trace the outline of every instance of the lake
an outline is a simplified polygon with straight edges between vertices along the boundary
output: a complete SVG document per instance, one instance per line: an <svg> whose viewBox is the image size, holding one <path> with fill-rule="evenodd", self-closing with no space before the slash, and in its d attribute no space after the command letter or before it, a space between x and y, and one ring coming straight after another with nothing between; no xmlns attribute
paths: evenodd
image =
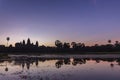
<svg viewBox="0 0 120 80"><path fill-rule="evenodd" d="M32 55L8 55L8 57L0 58L0 80L120 80L120 55L118 54L114 54L116 55L38 55L40 56Z"/></svg>

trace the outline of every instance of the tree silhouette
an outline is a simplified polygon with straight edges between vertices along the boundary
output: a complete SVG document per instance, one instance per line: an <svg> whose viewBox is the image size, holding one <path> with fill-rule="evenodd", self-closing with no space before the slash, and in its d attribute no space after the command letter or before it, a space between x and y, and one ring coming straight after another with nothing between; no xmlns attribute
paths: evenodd
<svg viewBox="0 0 120 80"><path fill-rule="evenodd" d="M55 44L57 47L58 48L62 48L62 42L58 40L57 41L56 39Z"/></svg>
<svg viewBox="0 0 120 80"><path fill-rule="evenodd" d="M82 44L81 43L77 43L77 47L80 48L82 47Z"/></svg>
<svg viewBox="0 0 120 80"><path fill-rule="evenodd" d="M72 44L71 42L72 48L76 48L77 45L76 42L72 42Z"/></svg>
<svg viewBox="0 0 120 80"><path fill-rule="evenodd" d="M65 48L70 48L70 44L65 42L63 46Z"/></svg>
<svg viewBox="0 0 120 80"><path fill-rule="evenodd" d="M80 45L83 47L85 47L85 44L83 43Z"/></svg>
<svg viewBox="0 0 120 80"><path fill-rule="evenodd" d="M119 44L119 41L115 41L115 44Z"/></svg>
<svg viewBox="0 0 120 80"><path fill-rule="evenodd" d="M8 45L8 43L10 39L10 37L8 37L6 38L7 42L7 47Z"/></svg>
<svg viewBox="0 0 120 80"><path fill-rule="evenodd" d="M114 45L117 50L120 46L120 45L119 41L115 41L115 44Z"/></svg>
<svg viewBox="0 0 120 80"><path fill-rule="evenodd" d="M108 42L110 45L112 41L110 40L108 40Z"/></svg>

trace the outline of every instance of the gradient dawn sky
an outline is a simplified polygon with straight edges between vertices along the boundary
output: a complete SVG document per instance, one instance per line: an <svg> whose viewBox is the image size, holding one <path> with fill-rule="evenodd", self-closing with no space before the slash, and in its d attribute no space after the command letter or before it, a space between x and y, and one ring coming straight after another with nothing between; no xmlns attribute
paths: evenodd
<svg viewBox="0 0 120 80"><path fill-rule="evenodd" d="M0 0L0 44L2 44L6 45L6 37L8 37L9 36L11 40L10 40L9 44L13 44L17 42L24 40L22 39L27 40L28 37L32 39L30 40L34 42L37 40L39 41L40 45L44 44L45 45L54 45L54 41L58 39L62 41L63 42L73 42L71 41L79 42L83 42L88 45L94 44L96 43L101 44L107 43L107 40L110 39L114 41L116 40L120 40L120 0Z"/></svg>

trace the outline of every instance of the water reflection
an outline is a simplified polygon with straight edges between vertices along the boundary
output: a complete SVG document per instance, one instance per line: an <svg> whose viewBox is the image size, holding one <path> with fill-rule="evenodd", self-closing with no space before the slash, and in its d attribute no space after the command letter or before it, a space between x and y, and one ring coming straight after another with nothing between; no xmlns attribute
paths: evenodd
<svg viewBox="0 0 120 80"><path fill-rule="evenodd" d="M14 57L0 58L0 79L2 74L6 75L4 74L9 75L6 73L13 74L22 74L19 76L23 76L20 78L24 78L31 77L31 76L27 76L32 74L33 77L33 75L37 75L38 77L39 73L41 75L47 75L48 77L48 73L50 75L52 73L56 74L59 73L60 75L60 72L62 76L66 77L67 71L69 72L70 71L74 73L76 75L74 75L71 73L70 75L75 78L72 79L70 80L74 80L74 79L78 80L80 79L76 79L76 77L85 75L84 76L88 75L88 72L91 76L91 73L90 71L85 73L81 70L84 70L84 71L90 68L90 70L99 69L103 71L104 71L104 65L110 65L108 66L112 68L119 67L120 65L120 58L97 58L99 57L95 58L77 58L79 57L75 58L71 57L70 58L66 57L62 58L60 57L56 58L44 57L26 56L28 57L24 56L20 56L22 57ZM49 75L50 79L50 80L54 80L55 79L56 80L56 76L54 79L50 77ZM39 78L40 79L36 79L34 80L38 80L42 79L41 76L39 76ZM115 72L117 73L115 74L120 73L120 72L117 72L116 72L117 70L113 72L114 74ZM100 67L95 67L98 63ZM96 75L97 70L96 72L92 73ZM84 73L83 75L80 71L81 71ZM105 73L100 71L99 71L101 73ZM80 70L78 73L77 71L79 70ZM98 76L100 75L96 76L96 77L100 77ZM85 79L83 80L87 80L89 79ZM2 70L3 68L4 70L4 71ZM106 67L105 69L107 69ZM119 70L120 71L120 67ZM76 71L74 70L78 70ZM61 72L62 70L63 72ZM64 74L62 73L64 72ZM112 74L112 72L110 73ZM47 80L46 78L45 80ZM81 66L82 65L84 66ZM26 74L23 74L24 73Z"/></svg>
<svg viewBox="0 0 120 80"><path fill-rule="evenodd" d="M7 63L11 63L14 62L13 66L14 65L18 65L22 67L23 70L25 66L28 70L29 70L31 66L35 63L36 67L39 67L37 66L42 64L39 64L39 62L43 62L47 61L56 60L55 64L53 64L57 67L55 68L61 68L63 64L64 65L71 65L75 66L79 64L79 65L86 64L87 61L92 61L90 60L97 62L95 63L100 63L104 61L105 63L105 61L111 63L110 66L110 67L114 67L114 63L111 62L116 62L118 66L119 65L120 67L120 58L46 58L32 57L19 57L15 58L10 58L6 59L2 58L0 60L0 64L5 63L4 67L5 65L5 71L6 71L10 70L8 68L10 67L7 67Z"/></svg>

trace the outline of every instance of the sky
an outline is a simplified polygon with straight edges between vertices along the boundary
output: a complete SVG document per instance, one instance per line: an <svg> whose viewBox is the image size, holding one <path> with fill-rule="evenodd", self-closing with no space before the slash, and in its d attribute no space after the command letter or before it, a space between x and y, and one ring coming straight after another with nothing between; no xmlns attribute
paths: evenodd
<svg viewBox="0 0 120 80"><path fill-rule="evenodd" d="M13 45L17 42L24 40L27 40L27 38L30 38L32 42L39 41L40 46L41 45L48 45L53 46L55 41L55 40L59 40L63 42L74 42L72 41L79 42L83 42L87 45L92 45L97 43L99 44L103 44L108 42L106 41L110 39L113 41L118 40L119 42L120 38L120 11L120 0L0 0L0 44L4 44L5 45L7 44L6 37L10 37L10 39L9 44L13 44Z"/></svg>

